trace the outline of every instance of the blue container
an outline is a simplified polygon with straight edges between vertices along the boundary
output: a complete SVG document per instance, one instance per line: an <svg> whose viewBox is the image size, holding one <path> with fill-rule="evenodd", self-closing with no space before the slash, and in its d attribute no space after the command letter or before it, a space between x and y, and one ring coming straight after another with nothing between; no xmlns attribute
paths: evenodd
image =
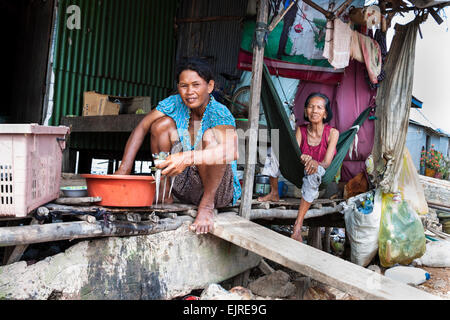
<svg viewBox="0 0 450 320"><path fill-rule="evenodd" d="M288 185L283 181L279 181L278 184L278 189L279 197L281 198L285 196L287 194L288 190Z"/></svg>

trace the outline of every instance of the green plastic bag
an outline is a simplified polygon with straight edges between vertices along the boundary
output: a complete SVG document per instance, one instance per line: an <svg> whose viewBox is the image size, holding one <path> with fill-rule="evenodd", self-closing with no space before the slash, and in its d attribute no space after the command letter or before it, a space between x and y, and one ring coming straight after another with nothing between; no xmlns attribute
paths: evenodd
<svg viewBox="0 0 450 320"><path fill-rule="evenodd" d="M396 264L408 265L415 259L420 257L425 253L426 247L426 242L422 223L418 215L408 202L402 199L399 195L389 194L382 194L382 210L379 235L379 256L382 267L390 267Z"/></svg>

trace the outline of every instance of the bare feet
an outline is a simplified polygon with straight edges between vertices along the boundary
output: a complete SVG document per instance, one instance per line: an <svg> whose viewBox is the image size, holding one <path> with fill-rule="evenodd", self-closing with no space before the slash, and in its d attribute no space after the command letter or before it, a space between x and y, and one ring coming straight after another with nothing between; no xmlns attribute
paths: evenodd
<svg viewBox="0 0 450 320"><path fill-rule="evenodd" d="M260 202L266 202L270 201L271 202L276 202L280 201L278 191L277 193L273 192L271 192L265 196L261 197L258 197L257 201L258 200Z"/></svg>
<svg viewBox="0 0 450 320"><path fill-rule="evenodd" d="M205 234L213 230L213 226L214 226L213 222L214 214L214 208L199 206L198 209L197 216L195 220L191 225L190 227L189 227L191 231L195 232L197 234Z"/></svg>
<svg viewBox="0 0 450 320"><path fill-rule="evenodd" d="M292 234L291 237L293 239L298 241L302 243L303 241L301 234L301 228L297 229L294 229Z"/></svg>
<svg viewBox="0 0 450 320"><path fill-rule="evenodd" d="M302 237L300 233L296 234L293 233L291 236L291 238L302 243L303 243L303 241Z"/></svg>

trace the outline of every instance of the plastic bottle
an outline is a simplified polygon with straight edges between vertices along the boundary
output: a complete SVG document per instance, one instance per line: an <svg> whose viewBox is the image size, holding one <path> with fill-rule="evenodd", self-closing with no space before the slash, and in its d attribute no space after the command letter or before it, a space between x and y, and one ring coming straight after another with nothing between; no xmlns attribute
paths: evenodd
<svg viewBox="0 0 450 320"><path fill-rule="evenodd" d="M424 270L419 268L403 266L397 266L389 269L385 271L385 276L394 280L408 284L419 285L430 279L430 274Z"/></svg>

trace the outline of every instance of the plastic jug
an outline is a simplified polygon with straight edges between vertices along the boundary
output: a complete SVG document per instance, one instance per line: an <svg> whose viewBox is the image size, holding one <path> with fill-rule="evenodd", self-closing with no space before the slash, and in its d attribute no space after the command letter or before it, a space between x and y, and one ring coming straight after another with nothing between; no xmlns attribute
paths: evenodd
<svg viewBox="0 0 450 320"><path fill-rule="evenodd" d="M424 270L419 268L403 266L396 266L385 271L385 276L392 279L408 284L418 285L430 279L430 274Z"/></svg>

